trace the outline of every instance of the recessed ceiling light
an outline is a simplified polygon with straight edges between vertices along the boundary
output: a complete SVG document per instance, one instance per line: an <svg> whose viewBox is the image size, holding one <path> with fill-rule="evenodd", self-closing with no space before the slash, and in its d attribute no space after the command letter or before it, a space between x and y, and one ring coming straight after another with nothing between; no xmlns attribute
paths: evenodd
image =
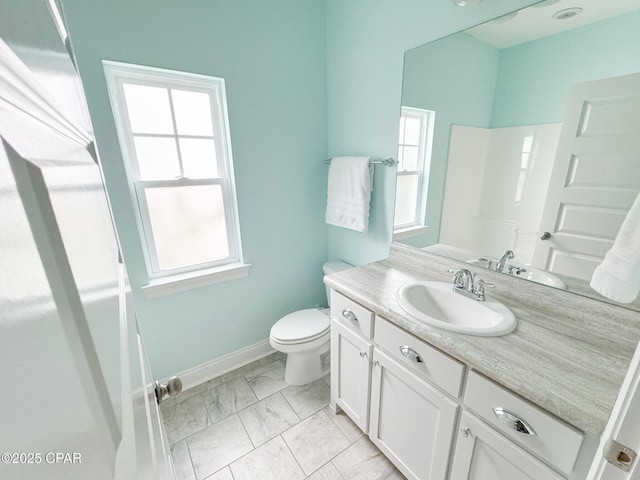
<svg viewBox="0 0 640 480"><path fill-rule="evenodd" d="M573 17L579 14L583 11L583 9L578 7L572 7L574 8L569 8L561 10L553 14L552 17L555 19L561 20L565 20Z"/></svg>
<svg viewBox="0 0 640 480"><path fill-rule="evenodd" d="M484 0L451 0L454 5L462 7L471 6L481 3Z"/></svg>

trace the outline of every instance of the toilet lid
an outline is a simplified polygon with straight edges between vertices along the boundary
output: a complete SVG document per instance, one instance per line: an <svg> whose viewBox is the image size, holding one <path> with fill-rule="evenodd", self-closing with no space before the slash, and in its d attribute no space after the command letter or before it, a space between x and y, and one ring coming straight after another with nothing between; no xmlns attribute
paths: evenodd
<svg viewBox="0 0 640 480"><path fill-rule="evenodd" d="M328 316L316 308L297 311L289 314L280 319L271 329L271 337L277 341L284 343L310 341L323 335L330 330L330 322Z"/></svg>

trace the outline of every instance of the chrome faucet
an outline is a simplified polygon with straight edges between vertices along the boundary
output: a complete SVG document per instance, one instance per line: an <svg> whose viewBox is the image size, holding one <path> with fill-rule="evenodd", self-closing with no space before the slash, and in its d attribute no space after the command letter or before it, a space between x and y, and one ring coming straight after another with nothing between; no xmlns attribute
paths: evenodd
<svg viewBox="0 0 640 480"><path fill-rule="evenodd" d="M505 264L507 259L512 259L514 258L514 254L512 250L506 250L502 256L500 258L495 267L495 270L499 272L503 272Z"/></svg>
<svg viewBox="0 0 640 480"><path fill-rule="evenodd" d="M474 288L474 276L468 269L462 268L453 272L453 276L452 280L453 284L453 290L458 291L473 292Z"/></svg>
<svg viewBox="0 0 640 480"><path fill-rule="evenodd" d="M479 280L475 286L474 284L475 274L471 273L468 269L463 268L456 270L449 270L453 275L452 281L453 285L453 291L474 299L478 301L485 301L485 295L484 286L493 286L494 285L485 283L484 280Z"/></svg>

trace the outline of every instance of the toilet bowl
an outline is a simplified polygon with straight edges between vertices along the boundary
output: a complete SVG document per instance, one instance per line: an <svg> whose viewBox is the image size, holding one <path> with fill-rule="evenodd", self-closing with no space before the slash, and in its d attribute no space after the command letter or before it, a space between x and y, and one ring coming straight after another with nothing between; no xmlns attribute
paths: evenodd
<svg viewBox="0 0 640 480"><path fill-rule="evenodd" d="M319 379L328 373L329 365L326 357L330 347L330 321L328 309L311 308L293 312L283 317L271 327L270 338L270 344L277 351L287 354L285 373L285 382L291 385L304 385ZM326 275L352 267L344 262L333 261L324 264L323 270Z"/></svg>

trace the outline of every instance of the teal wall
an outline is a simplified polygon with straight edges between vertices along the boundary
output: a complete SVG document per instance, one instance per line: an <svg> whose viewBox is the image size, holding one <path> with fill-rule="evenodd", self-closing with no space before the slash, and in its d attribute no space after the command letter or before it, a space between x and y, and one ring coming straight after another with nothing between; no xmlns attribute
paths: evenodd
<svg viewBox="0 0 640 480"><path fill-rule="evenodd" d="M405 51L536 2L529 0L496 0L468 8L455 7L450 1L401 0L395 1L373 0L327 0L327 85L328 155L364 154L380 157L397 157L398 128L401 102L403 59ZM392 234L395 197L395 168L376 166L369 233L364 235L330 226L328 238L329 257L341 259L354 264L361 264L387 257Z"/></svg>
<svg viewBox="0 0 640 480"><path fill-rule="evenodd" d="M491 126L495 128L522 125L561 122L570 85L574 83L640 72L640 10L632 13L524 44L502 50L500 70L496 87L494 112Z"/></svg>
<svg viewBox="0 0 640 480"><path fill-rule="evenodd" d="M392 2L379 0L169 0L107 1L61 0L87 96L114 215L137 304L137 311L155 377L166 377L268 338L270 326L286 312L325 303L321 267L327 257L360 264L386 257L391 238L395 193L395 168L376 167L369 234L364 235L324 225L327 171L321 160L334 155L396 156L404 51L532 3L528 0L496 0L471 8L460 8L447 1L401 0ZM246 278L148 301L139 290L144 281L144 263L136 232L135 221L100 60L105 59L225 77L226 82L243 248L246 262L254 264Z"/></svg>
<svg viewBox="0 0 640 480"><path fill-rule="evenodd" d="M159 378L184 370L268 338L270 327L283 315L297 309L326 304L321 265L327 258L327 230L323 220L326 191L326 101L325 6L317 0L165 0L109 1L63 0L63 7L84 84L114 214L137 305L137 311L154 375ZM101 63L102 59L139 64L223 77L226 82L241 231L245 261L253 265L246 278L147 301L139 289L145 278L145 270Z"/></svg>
<svg viewBox="0 0 640 480"><path fill-rule="evenodd" d="M436 111L432 152L427 191L426 216L428 228L425 234L406 239L403 243L420 247L438 243L449 146L450 131L452 124L489 128L493 106L493 98L500 60L500 51L466 34L456 34L428 45L408 51L405 55L402 95L402 105ZM465 192L460 192L462 200Z"/></svg>

